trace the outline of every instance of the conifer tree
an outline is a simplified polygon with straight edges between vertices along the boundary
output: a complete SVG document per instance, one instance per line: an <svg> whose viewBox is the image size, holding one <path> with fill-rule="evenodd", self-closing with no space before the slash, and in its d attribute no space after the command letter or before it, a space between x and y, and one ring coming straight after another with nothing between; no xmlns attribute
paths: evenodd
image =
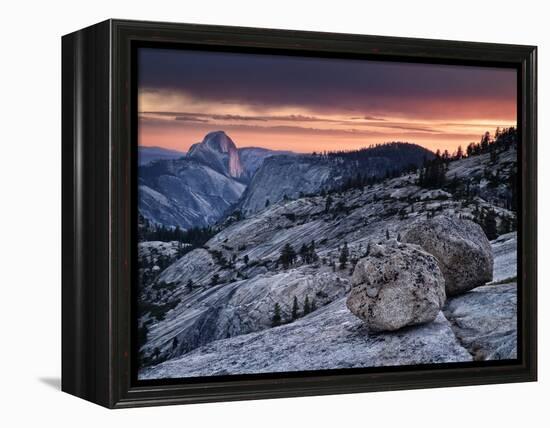
<svg viewBox="0 0 550 428"><path fill-rule="evenodd" d="M304 243L300 249L299 254L304 264L309 262L309 249L307 245L305 244Z"/></svg>
<svg viewBox="0 0 550 428"><path fill-rule="evenodd" d="M294 264L296 258L296 254L294 250L288 242L282 249L280 254L279 261L283 266L283 268L287 269L290 265Z"/></svg>
<svg viewBox="0 0 550 428"><path fill-rule="evenodd" d="M280 325L281 323L281 318L280 307L279 303L275 303L274 310L274 314L272 320L272 326L275 327Z"/></svg>
<svg viewBox="0 0 550 428"><path fill-rule="evenodd" d="M295 295L293 299L292 314L292 320L294 320L298 318L298 309L299 311L298 304L298 300L296 296Z"/></svg>
<svg viewBox="0 0 550 428"><path fill-rule="evenodd" d="M347 244L347 242L346 241L341 249L341 250L339 258L340 265L340 269L344 269L346 267L349 255L349 250Z"/></svg>
<svg viewBox="0 0 550 428"><path fill-rule="evenodd" d="M311 311L311 309L308 295L306 295L304 302L303 310L303 314L304 316L310 313Z"/></svg>

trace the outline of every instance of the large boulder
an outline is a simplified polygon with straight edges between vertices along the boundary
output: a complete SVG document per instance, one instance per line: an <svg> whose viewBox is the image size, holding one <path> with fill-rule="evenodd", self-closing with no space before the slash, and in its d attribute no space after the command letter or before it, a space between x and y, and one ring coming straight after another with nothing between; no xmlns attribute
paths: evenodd
<svg viewBox="0 0 550 428"><path fill-rule="evenodd" d="M443 216L438 216L425 220L418 220L410 225L402 234L401 241L419 245L426 251L436 257L440 268L445 278L446 292L447 296L460 294L491 281L493 276L493 254L489 240L479 225L469 220L464 220L453 217Z"/></svg>
<svg viewBox="0 0 550 428"><path fill-rule="evenodd" d="M416 245L404 244L391 239L383 244L370 244L368 255L357 263L352 278L352 288L347 300L347 306L353 314L362 319L370 331L392 331L407 326L430 322L434 320L445 302L445 281L435 258Z"/></svg>

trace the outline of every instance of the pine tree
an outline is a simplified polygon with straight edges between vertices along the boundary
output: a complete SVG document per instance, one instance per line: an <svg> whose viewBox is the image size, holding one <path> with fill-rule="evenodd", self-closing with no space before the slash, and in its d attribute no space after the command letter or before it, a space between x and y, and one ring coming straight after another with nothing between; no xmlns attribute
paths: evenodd
<svg viewBox="0 0 550 428"><path fill-rule="evenodd" d="M174 337L172 343L172 348L173 350L177 348L179 342L178 341L177 337Z"/></svg>
<svg viewBox="0 0 550 428"><path fill-rule="evenodd" d="M347 242L345 242L341 250L339 258L340 265L340 269L344 269L346 267L349 255L349 248L348 250Z"/></svg>
<svg viewBox="0 0 550 428"><path fill-rule="evenodd" d="M305 244L304 243L300 249L299 254L301 258L303 263L305 264L309 262L309 249L307 245Z"/></svg>
<svg viewBox="0 0 550 428"><path fill-rule="evenodd" d="M189 279L186 285L187 290L190 292L193 290L193 286L194 286L192 281L193 280Z"/></svg>
<svg viewBox="0 0 550 428"><path fill-rule="evenodd" d="M311 306L311 312L314 312L317 308L315 299L312 299Z"/></svg>
<svg viewBox="0 0 550 428"><path fill-rule="evenodd" d="M386 230L386 240L389 240L390 238L389 230L387 228Z"/></svg>
<svg viewBox="0 0 550 428"><path fill-rule="evenodd" d="M491 147L490 154L490 162L491 164L495 164L497 160L497 154L496 149L495 147Z"/></svg>
<svg viewBox="0 0 550 428"><path fill-rule="evenodd" d="M298 304L298 300L296 296L295 295L293 299L292 314L292 320L294 320L298 318L298 309L299 311Z"/></svg>
<svg viewBox="0 0 550 428"><path fill-rule="evenodd" d="M279 261L283 266L283 268L287 269L290 265L294 264L296 258L296 254L294 250L288 242L282 249L280 254Z"/></svg>
<svg viewBox="0 0 550 428"><path fill-rule="evenodd" d="M247 253L243 258L243 263L244 261L245 265L248 265L249 261L249 257Z"/></svg>
<svg viewBox="0 0 550 428"><path fill-rule="evenodd" d="M491 136L489 132L487 131L482 137L480 143L481 152L484 153L486 152L489 147L490 142L491 140Z"/></svg>
<svg viewBox="0 0 550 428"><path fill-rule="evenodd" d="M265 203L265 207L268 207L270 204L270 200L268 199L266 199Z"/></svg>
<svg viewBox="0 0 550 428"><path fill-rule="evenodd" d="M311 309L308 295L306 295L304 302L303 310L303 314L304 316L310 313L311 311Z"/></svg>
<svg viewBox="0 0 550 428"><path fill-rule="evenodd" d="M280 325L281 323L281 318L280 307L279 303L275 303L274 310L274 314L272 320L272 326L275 327Z"/></svg>
<svg viewBox="0 0 550 428"><path fill-rule="evenodd" d="M318 261L319 258L315 250L315 241L313 240L310 242L309 251L310 262L314 262Z"/></svg>

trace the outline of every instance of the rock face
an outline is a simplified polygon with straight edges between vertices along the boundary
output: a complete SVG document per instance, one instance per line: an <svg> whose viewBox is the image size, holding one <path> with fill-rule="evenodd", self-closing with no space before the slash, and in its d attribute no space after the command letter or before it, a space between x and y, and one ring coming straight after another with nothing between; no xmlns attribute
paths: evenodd
<svg viewBox="0 0 550 428"><path fill-rule="evenodd" d="M264 208L285 198L297 198L299 194L316 193L325 186L333 183L336 170L336 163L310 156L280 155L266 158L261 167L255 174L252 180L239 203L240 210L246 215L250 215Z"/></svg>
<svg viewBox="0 0 550 428"><path fill-rule="evenodd" d="M139 168L138 207L140 214L152 222L171 227L179 226L180 228L203 227L213 223L223 216L227 209L238 200L245 189L246 185L213 169L209 166L195 160L186 158L152 162Z"/></svg>
<svg viewBox="0 0 550 428"><path fill-rule="evenodd" d="M402 241L419 245L426 251L436 257L440 268L445 278L445 288L448 296L460 294L491 281L493 276L493 255L489 240L479 225L469 220L461 220L455 217L445 216L439 216L426 220L419 220L408 226L402 234Z"/></svg>
<svg viewBox="0 0 550 428"><path fill-rule="evenodd" d="M358 175L366 174L372 177L379 177L392 170L398 171L413 164L421 166L424 158L429 159L433 156L431 152L417 145L405 143L392 143L388 145L363 149L353 154L347 154L343 153L338 156L328 156L299 154L271 156L265 159L255 175L239 203L240 209L247 217L263 209L266 205L273 204L286 198L294 199L302 195L319 193L323 189L332 189L343 185L351 179L356 179Z"/></svg>
<svg viewBox="0 0 550 428"><path fill-rule="evenodd" d="M494 258L493 281L501 281L514 278L517 276L517 232L512 232L499 236L496 240L492 241L493 254Z"/></svg>
<svg viewBox="0 0 550 428"><path fill-rule="evenodd" d="M184 268L187 273L187 277L177 279L173 277L174 270L167 269L161 277L161 281L177 280L180 284L166 300L173 301L177 299L181 302L179 308L166 314L166 318L151 327L147 346L144 351L158 348L164 357L177 356L212 341L270 328L272 324L274 305L279 304L282 323L292 322L292 306L295 297L299 307L298 317L302 317L303 303L307 299L318 307L322 307L344 296L349 291L349 281L341 278L331 272L318 272L314 269L306 266L272 275L259 275L253 278L205 288L205 276L210 277L211 273L208 269L211 259L205 250L197 249L192 257L188 254L178 261L179 268ZM198 256L205 261L194 269L188 262ZM196 290L191 292L183 285L189 280L200 287ZM172 347L173 337L177 338L178 347Z"/></svg>
<svg viewBox="0 0 550 428"><path fill-rule="evenodd" d="M393 332L371 334L366 330L363 322L352 314L346 307L346 298L344 297L292 323L258 332L238 336L209 343L181 356L141 370L138 379L175 378L235 374L284 372L295 371L409 365L460 362L472 361L472 356L460 344L453 333L450 324L440 311L434 322Z"/></svg>
<svg viewBox="0 0 550 428"><path fill-rule="evenodd" d="M278 155L292 155L294 152L272 150L260 147L243 147L238 149L241 163L244 169L245 175L247 179L251 179L256 172L262 165L265 159Z"/></svg>
<svg viewBox="0 0 550 428"><path fill-rule="evenodd" d="M445 316L451 323L453 330L463 346L469 350L475 360L490 360L513 359L517 358L517 286L515 282L504 284L483 286L449 300L444 309Z"/></svg>
<svg viewBox="0 0 550 428"><path fill-rule="evenodd" d="M393 331L409 325L415 325L433 321L445 302L445 282L435 258L418 247L393 240L383 244L372 244L368 256L360 260L356 266L352 278L352 289L347 300L347 305L351 312L363 320L371 331Z"/></svg>
<svg viewBox="0 0 550 428"><path fill-rule="evenodd" d="M244 173L244 169L240 159L239 152L230 137L222 131L215 131L207 134L201 143L197 143L191 146L187 156L208 165L217 171L225 175L235 178L239 178Z"/></svg>

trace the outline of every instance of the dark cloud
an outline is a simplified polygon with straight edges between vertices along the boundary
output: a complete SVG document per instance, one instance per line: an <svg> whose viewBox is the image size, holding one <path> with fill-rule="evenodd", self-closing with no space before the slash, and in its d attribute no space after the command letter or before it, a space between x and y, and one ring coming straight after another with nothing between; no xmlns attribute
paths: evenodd
<svg viewBox="0 0 550 428"><path fill-rule="evenodd" d="M144 119L151 120L159 116L173 119L179 121L202 123L213 123L221 121L227 121L236 122L241 121L245 122L249 121L268 122L278 121L303 123L314 122L322 122L335 123L346 126L361 126L387 128L423 132L440 132L432 127L395 122L389 123L383 119L373 120L366 120L362 117L362 123L352 119L347 121L343 120L335 120L303 115L290 115L284 116L280 115L262 116L226 115L198 113L155 111L156 112L140 112L140 117ZM312 129L312 128L301 126L293 126L292 129ZM264 129L272 129L277 128L274 126L264 127Z"/></svg>
<svg viewBox="0 0 550 428"><path fill-rule="evenodd" d="M182 91L202 100L222 102L239 102L260 107L300 106L324 112L349 110L368 120L375 119L368 113L393 111L406 109L416 111L437 101L454 99L458 102L478 102L484 100L498 102L516 100L516 71L511 69L366 61L231 53L187 51L141 48L139 54L139 87L149 91L167 90Z"/></svg>
<svg viewBox="0 0 550 428"><path fill-rule="evenodd" d="M343 122L339 119L332 119L307 115L249 115L223 114L198 113L184 112L154 111L144 111L139 114L146 115L155 115L172 117L183 120L188 120L202 118L206 118L214 120L247 121L272 121L276 120L292 122L316 122L339 123ZM378 119L382 121L385 119Z"/></svg>
<svg viewBox="0 0 550 428"><path fill-rule="evenodd" d="M350 126L349 128L320 128L296 125L277 125L259 124L227 123L222 125L218 123L217 125L223 126L223 130L229 131L233 130L248 131L260 131L268 133L285 133L327 135L350 135L365 136L386 135L388 131L383 131L375 128L403 130L415 133L431 133L435 135L441 135L441 131L427 127L420 127L403 124L373 124L360 127L354 127L352 122L341 123ZM140 119L146 121L149 127L169 128L171 122L174 126L183 125L190 123L207 124L216 125L216 123L205 119L197 119L190 117L183 117L175 116L173 121L169 121L151 116L145 116L141 115Z"/></svg>

